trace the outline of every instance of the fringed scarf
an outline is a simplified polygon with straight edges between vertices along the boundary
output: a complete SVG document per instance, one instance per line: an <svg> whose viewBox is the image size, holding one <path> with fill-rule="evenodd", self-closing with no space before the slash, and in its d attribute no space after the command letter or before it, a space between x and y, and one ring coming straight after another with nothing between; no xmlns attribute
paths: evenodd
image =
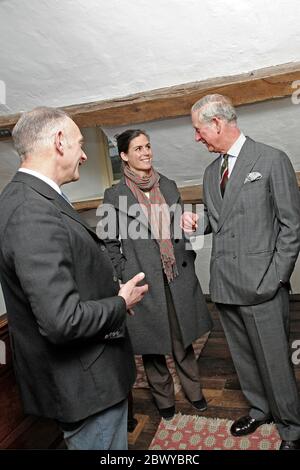
<svg viewBox="0 0 300 470"><path fill-rule="evenodd" d="M123 164L123 168L126 184L132 192L141 206L151 227L151 231L159 244L161 258L163 269L169 283L178 275L178 270L176 265L176 261L170 235L170 217L169 208L159 187L159 182L160 176L153 168L149 176L141 177L134 173L127 164ZM144 194L149 191L149 198Z"/></svg>

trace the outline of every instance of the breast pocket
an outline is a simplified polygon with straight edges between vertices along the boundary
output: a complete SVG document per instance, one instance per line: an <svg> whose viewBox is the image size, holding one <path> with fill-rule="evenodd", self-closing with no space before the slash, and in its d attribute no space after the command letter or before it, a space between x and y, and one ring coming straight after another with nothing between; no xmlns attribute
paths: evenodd
<svg viewBox="0 0 300 470"><path fill-rule="evenodd" d="M265 192L269 192L269 187L268 180L265 178L261 178L254 181L244 183L243 187L242 188L242 195L246 198L247 206L256 204L257 202L261 201L261 197Z"/></svg>

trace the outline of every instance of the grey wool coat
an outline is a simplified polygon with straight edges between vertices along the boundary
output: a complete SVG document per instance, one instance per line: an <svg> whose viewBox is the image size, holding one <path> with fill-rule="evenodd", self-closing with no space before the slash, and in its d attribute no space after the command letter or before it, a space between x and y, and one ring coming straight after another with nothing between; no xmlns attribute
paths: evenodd
<svg viewBox="0 0 300 470"><path fill-rule="evenodd" d="M130 234L130 224L138 222L134 218L134 213L131 209L138 202L122 178L118 184L106 190L104 197L104 207L109 207L115 216L116 232L114 237L107 238L105 242L113 264L120 278L124 283L139 272L145 272L145 281L149 286L149 290L141 302L134 307L135 316L128 317L127 323L135 354L169 354L172 350L167 305L165 293L163 272L158 242L150 236L150 229L141 207L139 217L140 227L147 239L134 239ZM184 346L186 347L211 329L212 323L202 291L195 272L194 262L196 254L192 249L186 250L187 241L177 226L174 233L174 220L178 226L181 209L180 195L175 182L160 174L160 189L166 201L169 206L176 205L176 211L171 211L171 234L177 266L179 274L169 285L172 296ZM174 234L180 233L179 238L174 238ZM125 200L127 208L123 206ZM129 236L125 235L129 232Z"/></svg>

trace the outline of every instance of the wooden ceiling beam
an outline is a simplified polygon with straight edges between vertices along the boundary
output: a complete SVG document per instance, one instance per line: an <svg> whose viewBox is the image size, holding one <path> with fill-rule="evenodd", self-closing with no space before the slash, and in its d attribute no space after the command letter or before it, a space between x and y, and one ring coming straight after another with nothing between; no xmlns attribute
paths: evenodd
<svg viewBox="0 0 300 470"><path fill-rule="evenodd" d="M196 204L203 203L203 189L202 185L192 185L194 186L183 187L179 188L181 196L183 202L187 204ZM96 199L85 201L74 202L73 205L79 212L92 209L96 209L103 202L103 198ZM299 191L300 189L300 172L296 172L296 175L298 183Z"/></svg>
<svg viewBox="0 0 300 470"><path fill-rule="evenodd" d="M279 65L233 76L217 78L148 91L114 99L63 107L80 127L107 126L113 126L128 125L162 119L173 118L188 115L194 102L209 93L218 93L228 95L236 106L289 96L296 91L292 83L300 79L300 62ZM12 129L20 115L10 115L0 116L0 129Z"/></svg>

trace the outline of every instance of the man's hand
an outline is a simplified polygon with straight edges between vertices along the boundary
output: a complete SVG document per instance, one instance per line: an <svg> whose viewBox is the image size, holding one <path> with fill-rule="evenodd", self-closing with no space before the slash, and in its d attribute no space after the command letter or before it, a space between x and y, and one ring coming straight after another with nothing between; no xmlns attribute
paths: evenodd
<svg viewBox="0 0 300 470"><path fill-rule="evenodd" d="M136 285L145 278L145 274L141 272L132 278L126 283L121 285L118 295L123 297L126 303L126 306L129 314L133 315L132 307L142 299L145 294L148 290L148 284L141 286Z"/></svg>
<svg viewBox="0 0 300 470"><path fill-rule="evenodd" d="M198 226L197 222L199 218L199 217L196 213L185 211L182 215L180 221L180 225L181 229L185 232L189 234L191 234L197 230Z"/></svg>

